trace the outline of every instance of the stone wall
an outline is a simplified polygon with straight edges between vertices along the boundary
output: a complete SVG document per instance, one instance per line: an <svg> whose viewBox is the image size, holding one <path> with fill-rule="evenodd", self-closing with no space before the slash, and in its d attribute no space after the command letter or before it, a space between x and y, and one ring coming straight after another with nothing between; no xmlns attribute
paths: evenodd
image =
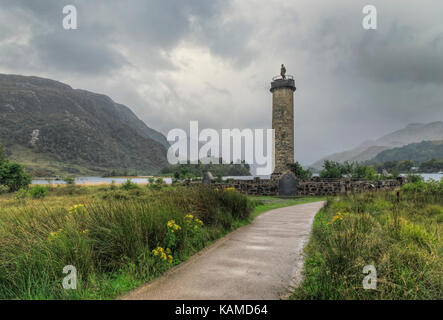
<svg viewBox="0 0 443 320"><path fill-rule="evenodd" d="M217 182L213 183L212 185L219 188L234 188L238 191L245 194L252 195L256 195L271 196L278 195L278 182L271 180L264 180L257 179L253 180L234 180L230 182L217 183Z"/></svg>
<svg viewBox="0 0 443 320"><path fill-rule="evenodd" d="M309 180L300 180L298 184L297 191L300 195L322 196L335 195L356 192L362 192L374 190L392 190L402 185L403 181L402 179L396 180L374 181L366 181L347 179L341 179L335 180L314 178Z"/></svg>
<svg viewBox="0 0 443 320"><path fill-rule="evenodd" d="M322 179L314 177L314 178L307 180L299 180L297 186L297 196L333 196L341 194L356 192L362 192L374 190L392 190L400 186L404 183L404 179L389 180L381 181L366 181L347 179L340 179L336 180L328 179ZM256 179L252 180L235 180L227 182L215 182L211 183L211 187L224 188L234 188L244 194L260 196L274 196L279 194L278 185L278 180L274 179L265 180Z"/></svg>

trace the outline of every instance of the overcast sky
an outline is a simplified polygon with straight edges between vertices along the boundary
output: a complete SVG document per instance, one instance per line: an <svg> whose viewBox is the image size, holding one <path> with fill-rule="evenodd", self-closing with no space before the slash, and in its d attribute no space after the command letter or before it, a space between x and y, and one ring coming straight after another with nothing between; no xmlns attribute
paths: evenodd
<svg viewBox="0 0 443 320"><path fill-rule="evenodd" d="M443 119L443 2L433 0L374 0L368 1L348 0L141 0L0 0L0 72L47 77L67 83L71 86L109 95L114 101L127 105L149 126L165 134L172 128L189 128L189 120L198 120L201 128L269 128L271 124L271 94L269 90L271 77L279 73L280 63L285 63L288 74L295 74L297 89L295 96L295 121L296 159L306 165L327 154L353 147L368 139L374 139L412 122L429 122ZM75 5L78 11L78 30L65 31L62 26L62 8L69 3ZM362 29L362 8L369 3L375 5L378 12L378 30Z"/></svg>

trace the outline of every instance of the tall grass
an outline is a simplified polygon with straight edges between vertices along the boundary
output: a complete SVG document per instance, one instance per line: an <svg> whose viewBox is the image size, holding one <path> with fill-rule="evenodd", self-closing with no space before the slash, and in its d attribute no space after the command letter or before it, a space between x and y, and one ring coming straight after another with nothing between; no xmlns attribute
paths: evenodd
<svg viewBox="0 0 443 320"><path fill-rule="evenodd" d="M248 218L253 208L247 197L236 192L199 187L183 189L179 188L157 192L152 196L117 200L112 197L104 199L97 199L68 208L64 207L46 207L44 202L38 205L9 208L0 213L0 299L78 299L111 298L121 293L157 276L172 266L179 263L214 240L233 229L242 221ZM76 266L78 274L77 290L66 290L62 288L63 268L66 264ZM160 246L171 258L163 259L152 251ZM177 230L171 230L172 220L178 226Z"/></svg>
<svg viewBox="0 0 443 320"><path fill-rule="evenodd" d="M434 181L429 183L419 182L403 186L400 192L378 192L345 196L338 199L330 199L325 207L315 218L311 239L306 249L306 257L304 271L305 280L294 292L292 299L443 299L443 241L441 237L443 226L443 182ZM362 283L364 277L363 270L364 265L375 265L377 272L377 290L364 290Z"/></svg>

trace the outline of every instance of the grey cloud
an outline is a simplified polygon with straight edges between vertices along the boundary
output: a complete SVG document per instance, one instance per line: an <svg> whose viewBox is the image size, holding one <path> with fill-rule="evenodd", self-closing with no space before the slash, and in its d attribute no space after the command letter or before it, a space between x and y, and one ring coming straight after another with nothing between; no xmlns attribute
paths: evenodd
<svg viewBox="0 0 443 320"><path fill-rule="evenodd" d="M358 1L352 6L347 6L344 10L339 6L341 13L332 8L329 16L319 19L319 23L305 37L313 41L305 41L305 49L315 55L334 63L335 71L346 73L376 81L401 83L406 82L418 84L435 83L439 84L443 82L443 29L440 28L441 32L432 38L428 36L429 30L435 26L414 25L408 22L408 15L412 15L412 13L390 17L380 21L377 30L364 30L360 25L361 17L354 13L362 6ZM380 5L379 15L385 7Z"/></svg>
<svg viewBox="0 0 443 320"><path fill-rule="evenodd" d="M73 30L68 32L64 31L35 36L31 41L30 46L33 50L37 50L39 63L53 69L85 74L106 74L123 66L126 62L124 58L114 50L108 46L109 42L105 40L106 36L104 33L97 35L90 34L81 30Z"/></svg>
<svg viewBox="0 0 443 320"><path fill-rule="evenodd" d="M270 78L277 73L280 63L286 63L289 74L295 74L297 83L295 101L296 159L307 164L326 154L354 146L365 140L375 138L412 122L428 122L443 119L441 84L443 80L443 29L441 23L442 4L429 0L416 1L408 0L372 0L379 13L379 25L377 31L366 31L361 27L362 13L366 0L315 1L309 0L292 1L170 0L71 0L67 2L77 6L79 13L79 30L70 32L61 29L63 1L55 0L0 0L0 58L0 68L16 73L42 75L64 81L76 87L109 94L114 100L132 107L148 125L165 132L174 127L188 128L189 120L199 120L202 127L226 128L235 127L269 127L271 120L271 96L268 90ZM211 81L218 75L200 73L197 80L196 75L179 69L189 61L177 63L172 57L173 50L185 43L194 45L216 58L217 70L226 80ZM131 79L132 73L126 69L144 71ZM13 40L20 37L29 38L29 42ZM220 112L229 113L230 117L220 117ZM188 70L199 69L199 65L191 65Z"/></svg>
<svg viewBox="0 0 443 320"><path fill-rule="evenodd" d="M256 52L249 47L248 46L248 41L252 34L252 26L248 23L240 21L231 21L227 22L217 21L210 21L206 20L200 25L198 30L194 30L195 32L194 37L197 38L200 43L205 43L214 55L224 58L226 58L234 63L236 67L241 68L247 67L252 61Z"/></svg>
<svg viewBox="0 0 443 320"><path fill-rule="evenodd" d="M367 43L355 50L356 57L355 62L359 67L360 73L375 80L390 82L411 82L419 84L434 83L441 84L443 81L443 46L439 45L432 45L433 43L438 44L437 38L430 40L423 41L418 32L410 35L412 39L402 39L401 35L402 31L377 38L376 35L367 39Z"/></svg>
<svg viewBox="0 0 443 320"><path fill-rule="evenodd" d="M228 2L219 0L209 1L200 0L180 1L169 0L157 1L135 0L131 1L109 0L86 1L74 0L69 2L77 7L79 29L68 31L62 29L61 24L63 18L62 9L65 5L55 0L29 1L22 0L2 0L2 10L7 11L20 10L27 13L33 20L21 22L31 24L32 33L28 49L36 58L41 66L53 68L60 71L77 72L96 74L105 74L114 71L128 63L117 51L118 45L131 47L135 50L142 50L146 52L146 59L154 69L159 66L171 68L170 62L166 61L162 51L167 51L175 47L182 40L190 35L191 19L197 20L203 23L207 20L214 22L222 7ZM8 52L14 51L14 48L8 47ZM18 45L15 51L22 50Z"/></svg>

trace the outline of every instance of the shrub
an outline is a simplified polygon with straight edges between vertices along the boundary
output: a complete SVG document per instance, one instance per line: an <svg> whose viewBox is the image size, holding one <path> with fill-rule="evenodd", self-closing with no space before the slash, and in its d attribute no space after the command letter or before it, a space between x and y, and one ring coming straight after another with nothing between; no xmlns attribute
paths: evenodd
<svg viewBox="0 0 443 320"><path fill-rule="evenodd" d="M112 190L112 191L117 189L116 185L115 184L115 180L112 180L110 186L109 184L109 189Z"/></svg>
<svg viewBox="0 0 443 320"><path fill-rule="evenodd" d="M4 185L9 187L9 192L14 192L18 190L23 187L27 187L31 182L31 175L25 172L25 170L23 166L15 162L3 161L0 165L0 185Z"/></svg>
<svg viewBox="0 0 443 320"><path fill-rule="evenodd" d="M420 175L413 174L409 174L407 177L408 182L412 183L423 182L424 180L424 178Z"/></svg>
<svg viewBox="0 0 443 320"><path fill-rule="evenodd" d="M126 191L134 189L138 189L140 187L135 183L133 183L130 179L126 179L128 180L119 187L123 190L127 190Z"/></svg>
<svg viewBox="0 0 443 320"><path fill-rule="evenodd" d="M15 196L17 199L24 199L27 195L28 194L27 190L28 189L23 188L19 189L16 193Z"/></svg>
<svg viewBox="0 0 443 320"><path fill-rule="evenodd" d="M148 185L149 188L152 189L157 190L161 190L165 183L163 179L161 178L159 178L155 180L155 183L153 178L152 182L150 179L150 183Z"/></svg>
<svg viewBox="0 0 443 320"><path fill-rule="evenodd" d="M0 194L4 194L9 192L9 187L4 185L0 185Z"/></svg>
<svg viewBox="0 0 443 320"><path fill-rule="evenodd" d="M39 185L34 185L28 192L29 196L34 199L40 199L45 197L48 192L48 190L46 187Z"/></svg>
<svg viewBox="0 0 443 320"><path fill-rule="evenodd" d="M75 178L68 176L67 176L63 178L63 180L67 185L71 185L75 184Z"/></svg>
<svg viewBox="0 0 443 320"><path fill-rule="evenodd" d="M120 200L128 200L131 198L127 191L119 190L114 190L116 191L108 192L107 192L102 195L102 199L107 200L113 200L111 199Z"/></svg>

